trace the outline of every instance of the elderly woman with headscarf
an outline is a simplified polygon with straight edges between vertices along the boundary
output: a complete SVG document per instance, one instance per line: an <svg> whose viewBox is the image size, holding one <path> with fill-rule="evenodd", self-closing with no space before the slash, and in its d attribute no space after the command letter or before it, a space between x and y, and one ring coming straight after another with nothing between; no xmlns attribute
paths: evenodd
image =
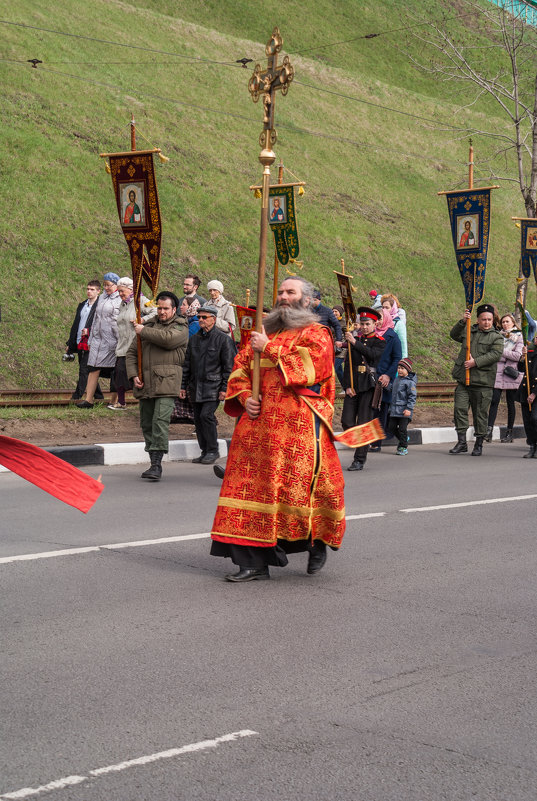
<svg viewBox="0 0 537 801"><path fill-rule="evenodd" d="M117 320L118 338L116 348L116 362L114 370L114 383L118 401L109 403L108 409L121 410L126 408L125 394L131 387L131 383L127 376L125 355L135 335L133 324L136 320L136 308L134 303L133 282L130 277L123 277L118 282L117 286L121 301ZM140 306L142 323L156 316L156 307L150 304L149 300L142 294L140 298Z"/></svg>
<svg viewBox="0 0 537 801"><path fill-rule="evenodd" d="M216 327L223 331L233 339L233 333L236 327L236 321L234 309L230 302L223 297L223 284L217 280L210 280L207 285L211 299L210 303L218 309L218 315L216 321Z"/></svg>
<svg viewBox="0 0 537 801"><path fill-rule="evenodd" d="M394 329L400 340L402 351L402 358L408 357L406 318L406 313L404 309L400 307L398 298L391 293L383 294L381 299L382 307L386 309L390 314L394 323Z"/></svg>
<svg viewBox="0 0 537 801"><path fill-rule="evenodd" d="M103 285L104 291L98 299L89 339L88 372L88 378L86 390L86 399L75 405L80 408L93 408L94 402L94 396L100 375L111 379L111 391L115 392L112 378L116 360L116 349L118 336L117 321L121 300L117 287L119 276L112 272L107 272L103 278Z"/></svg>
<svg viewBox="0 0 537 801"><path fill-rule="evenodd" d="M388 415L389 406L391 401L391 392L388 388L389 384L395 379L399 362L402 357L401 342L394 329L394 322L389 311L381 307L378 311L382 312L382 318L376 323L377 335L382 337L386 343L377 367L378 381L383 389L381 403L378 416L384 431L387 431ZM381 441L377 441L370 446L370 452L379 452L381 448Z"/></svg>

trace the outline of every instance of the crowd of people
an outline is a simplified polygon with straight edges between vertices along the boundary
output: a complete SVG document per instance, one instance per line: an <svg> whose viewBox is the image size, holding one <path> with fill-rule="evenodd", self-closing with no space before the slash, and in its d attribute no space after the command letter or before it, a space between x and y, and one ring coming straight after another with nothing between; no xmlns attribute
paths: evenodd
<svg viewBox="0 0 537 801"><path fill-rule="evenodd" d="M215 279L207 282L208 300L200 294L201 279L190 273L183 280L183 295L180 299L172 292L161 292L153 302L140 295L140 320L135 307L132 279L108 272L101 283L96 279L87 284L87 299L78 305L65 351L79 355L79 377L72 397L83 410L93 408L95 401L104 399L98 378L110 378L110 410L119 411L126 409L126 393L131 391L140 402L140 421L151 465L142 477L158 481L162 473L162 457L168 450L169 422L193 422L201 454L193 462L213 465L219 458L216 409L224 401L237 350L235 339L237 323L233 304L225 298L223 282ZM331 333L331 357L344 395L341 423L344 431L378 418L386 437L397 437L396 455L408 455L408 427L417 399L417 376L408 353L405 311L395 293L369 291L369 305L359 307L355 326L345 325L343 306L324 306L320 291L313 289L308 312ZM520 402L530 452L525 457L536 458L537 431L534 376L528 392L527 382L522 380L527 358L530 378L537 367L533 347L525 348L513 315L508 313L499 318L494 307L486 304L477 309L477 322L471 329L470 359L466 356L465 331L469 312L452 328L451 337L462 344L452 375L456 381L454 419L458 439L450 454L467 453L468 411L472 409L475 437L472 455L481 456L484 442L491 442L501 394L505 391L508 413L507 428L501 442L512 442L516 411L515 401ZM363 471L369 452L379 452L382 441L358 445L348 471ZM223 477L223 467L216 472Z"/></svg>
<svg viewBox="0 0 537 801"><path fill-rule="evenodd" d="M273 310L264 315L263 331L250 331L250 343L238 351L234 336L237 325L233 304L224 297L224 285L217 279L208 282L209 300L199 294L201 280L191 273L184 278L182 299L168 291L160 292L152 303L142 296L137 316L132 281L109 272L104 275L102 295L100 281L89 281L86 300L79 304L65 350L79 357L79 377L73 396L81 410L91 408L101 395L98 378L110 378L112 398L108 408L118 412L125 408L125 393L132 390L139 402L140 423L150 464L141 477L157 482L162 477L162 460L169 447L169 426L174 414L194 422L200 453L192 462L214 467L223 482L211 535L213 556L231 558L239 571L225 576L232 583L268 579L270 566L286 566L289 553L308 552L307 574L316 574L326 562L328 549L338 550L345 528L342 467L334 446L335 439L355 449L349 471L363 471L369 450L380 450L379 433L397 438L396 456L408 455L408 427L417 400L417 376L407 350L406 316L396 295L371 290L368 305L358 307L356 323L345 324L343 306L324 306L320 292L304 279L294 276L282 281ZM458 439L450 454L467 453L468 412L472 410L475 433L474 456L482 455L484 440L490 441L502 391L507 392L508 426L502 442L512 442L516 400L520 402L529 449L524 458L537 458L537 338L526 348L511 313L499 318L494 307L484 304L477 308L477 323L470 327L470 348L467 354L466 334L471 315L468 310L452 328L450 337L461 345L452 373L456 381L454 418ZM214 465L219 456L215 411L221 402L236 423L226 466ZM332 427L337 376L343 389L342 434L335 434ZM259 396L253 397L255 353L260 353Z"/></svg>

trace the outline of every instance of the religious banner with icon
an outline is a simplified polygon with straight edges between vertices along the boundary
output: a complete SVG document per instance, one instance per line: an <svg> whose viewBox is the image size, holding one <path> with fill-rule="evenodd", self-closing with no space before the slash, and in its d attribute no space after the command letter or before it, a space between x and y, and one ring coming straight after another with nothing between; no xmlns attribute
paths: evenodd
<svg viewBox="0 0 537 801"><path fill-rule="evenodd" d="M235 305L234 307L237 315L238 327L240 334L240 341L238 345L239 350L240 350L247 346L250 340L251 333L255 328L255 320L256 312L255 308L246 307Z"/></svg>
<svg viewBox="0 0 537 801"><path fill-rule="evenodd" d="M334 271L337 277L343 306L345 314L345 318L348 330L350 325L353 328L356 321L357 314L352 295L352 289L350 281L352 277L342 272Z"/></svg>
<svg viewBox="0 0 537 801"><path fill-rule="evenodd" d="M456 258L464 288L467 308L471 309L482 300L484 292L487 254L490 228L490 187L486 188L460 190L441 193L446 195Z"/></svg>
<svg viewBox="0 0 537 801"><path fill-rule="evenodd" d="M109 159L110 171L116 198L117 207L121 226L129 249L133 275L133 291L136 299L140 296L142 277L152 291L153 297L157 293L160 273L161 241L161 221L153 159L153 155L158 149L144 151L138 150L113 154L102 154Z"/></svg>
<svg viewBox="0 0 537 801"><path fill-rule="evenodd" d="M270 186L269 193L269 222L274 236L276 252L278 260L282 265L286 265L290 260L294 262L299 256L299 242L294 200L294 185L278 184Z"/></svg>
<svg viewBox="0 0 537 801"><path fill-rule="evenodd" d="M521 263L522 273L525 278L529 278L533 269L534 276L537 283L537 218L523 218L513 217L512 219L520 222L521 238Z"/></svg>

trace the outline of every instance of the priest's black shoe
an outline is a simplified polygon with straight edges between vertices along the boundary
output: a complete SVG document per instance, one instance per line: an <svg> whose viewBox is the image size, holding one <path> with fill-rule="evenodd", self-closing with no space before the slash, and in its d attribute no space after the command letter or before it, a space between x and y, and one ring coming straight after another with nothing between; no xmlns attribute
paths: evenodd
<svg viewBox="0 0 537 801"><path fill-rule="evenodd" d="M314 574L320 571L326 562L327 556L326 545L322 549L317 543L309 555L307 569L307 574Z"/></svg>
<svg viewBox="0 0 537 801"><path fill-rule="evenodd" d="M224 478L225 472L225 468L224 466L219 464L215 464L213 467L213 471L216 476L220 479L222 480Z"/></svg>
<svg viewBox="0 0 537 801"><path fill-rule="evenodd" d="M269 569L267 565L263 568L259 569L240 567L239 573L233 574L227 574L225 577L226 580L232 582L246 582L256 580L265 580L270 579Z"/></svg>
<svg viewBox="0 0 537 801"><path fill-rule="evenodd" d="M356 460L355 459L347 469L349 471L358 471L363 470L363 463L360 462Z"/></svg>
<svg viewBox="0 0 537 801"><path fill-rule="evenodd" d="M202 459L203 459L205 455L206 454L202 452L199 456L192 459L191 462L194 463L202 463Z"/></svg>

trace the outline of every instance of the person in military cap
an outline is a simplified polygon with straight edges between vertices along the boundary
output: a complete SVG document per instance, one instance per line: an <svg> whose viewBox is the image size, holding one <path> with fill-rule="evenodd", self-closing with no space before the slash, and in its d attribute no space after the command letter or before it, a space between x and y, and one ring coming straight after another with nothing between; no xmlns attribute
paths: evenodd
<svg viewBox="0 0 537 801"><path fill-rule="evenodd" d="M472 456L481 456L484 437L487 432L488 415L496 374L496 366L503 353L503 336L494 327L494 307L488 303L477 307L477 324L471 325L470 346L470 358L466 359L466 321L471 318L471 313L467 308L463 318L454 325L449 335L453 340L461 343L461 347L453 368L452 376L457 382L454 399L454 416L458 442L449 452L454 454L467 453L466 433L469 425L468 411L471 406L475 435L475 443L472 452ZM466 387L466 369L469 369L470 381Z"/></svg>
<svg viewBox="0 0 537 801"><path fill-rule="evenodd" d="M381 317L381 313L373 308L362 306L357 311L360 323L359 332L346 332L345 339L352 345L345 362L342 384L345 392L341 422L344 430L373 420L377 415L377 410L372 407L374 391L377 381L376 368L386 344L384 339L376 333L376 323ZM352 472L362 470L366 462L369 445L355 448L353 462L347 469Z"/></svg>

